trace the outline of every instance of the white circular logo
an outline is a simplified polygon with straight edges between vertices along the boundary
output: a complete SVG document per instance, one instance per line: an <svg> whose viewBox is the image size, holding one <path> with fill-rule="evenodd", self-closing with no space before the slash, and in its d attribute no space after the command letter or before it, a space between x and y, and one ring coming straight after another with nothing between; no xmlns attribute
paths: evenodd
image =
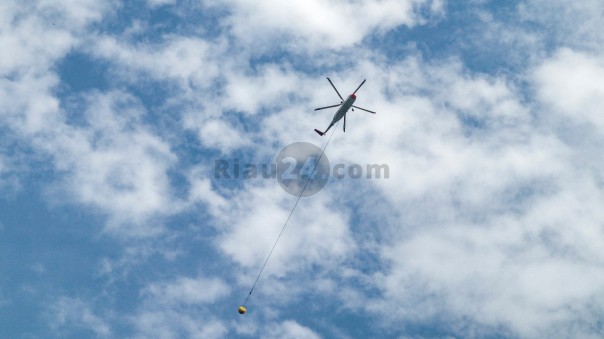
<svg viewBox="0 0 604 339"><path fill-rule="evenodd" d="M300 196L307 197L313 195L323 188L329 179L330 167L329 161L327 157L320 148L312 144L304 142L297 142L289 145L282 149L279 153L276 160L277 170L277 179L282 188L287 192L295 196Z"/></svg>

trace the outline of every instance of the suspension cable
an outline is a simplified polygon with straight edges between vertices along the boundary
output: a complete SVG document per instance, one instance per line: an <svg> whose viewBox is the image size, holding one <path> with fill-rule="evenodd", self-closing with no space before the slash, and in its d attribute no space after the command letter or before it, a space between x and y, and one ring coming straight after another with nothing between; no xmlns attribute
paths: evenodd
<svg viewBox="0 0 604 339"><path fill-rule="evenodd" d="M299 202L311 179L333 136L339 122L335 126L330 136L322 150L321 154L310 174L302 190L298 196L297 199L286 220L282 227L280 232L272 247L259 272L250 290L243 303L240 307L240 314L243 307L243 313L245 313L246 305L264 270L273 252L283 233Z"/></svg>

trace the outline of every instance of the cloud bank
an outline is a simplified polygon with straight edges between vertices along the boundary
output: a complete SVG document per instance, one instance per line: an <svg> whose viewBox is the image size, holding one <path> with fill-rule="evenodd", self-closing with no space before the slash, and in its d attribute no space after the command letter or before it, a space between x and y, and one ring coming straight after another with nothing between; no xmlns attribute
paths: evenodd
<svg viewBox="0 0 604 339"><path fill-rule="evenodd" d="M2 4L0 43L8 52L0 55L0 146L0 185L6 218L0 220L7 241L32 241L21 230L43 235L52 230L68 241L39 245L20 259L5 245L6 271L16 277L0 287L39 302L37 314L23 306L15 314L29 314L40 327L58 336L223 337L227 336L312 338L369 336L464 337L598 337L602 332L604 215L600 212L604 197L601 156L604 95L604 43L599 23L604 13L598 1L520 1L512 6L473 2L461 6L470 14L461 17L458 5L437 1L320 1L294 2L229 0L225 2L146 1L131 5L109 2L34 1L22 6L11 0ZM389 164L391 178L370 180L332 179L321 193L302 200L252 298L248 315L237 318L236 307L244 298L295 201L273 180L230 181L213 178L214 159L236 157L253 163L273 158L282 147L294 141L326 142L311 132L329 122L330 112L312 109L339 100L323 77L329 75L344 95L367 77L357 104L378 111L375 116L355 111L348 115L346 134L337 131L327 151L331 163ZM41 200L36 220L48 213L58 217L47 222L17 222L26 212L9 209L11 201ZM59 254L77 249L90 266L59 269ZM9 293L1 293L0 311L15 303ZM20 336L25 330L13 324L6 336ZM75 275L85 281L75 287L64 281ZM34 281L34 274L45 276L46 285ZM43 267L24 273L19 267ZM43 247L52 255L37 256ZM85 240L88 250L76 245Z"/></svg>

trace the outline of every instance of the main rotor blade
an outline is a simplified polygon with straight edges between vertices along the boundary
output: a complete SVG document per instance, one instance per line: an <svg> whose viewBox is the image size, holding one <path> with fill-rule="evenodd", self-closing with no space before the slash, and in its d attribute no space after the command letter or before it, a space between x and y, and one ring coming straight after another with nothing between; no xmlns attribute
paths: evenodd
<svg viewBox="0 0 604 339"><path fill-rule="evenodd" d="M359 90L364 83L365 83L366 79L365 78L362 82L353 93L354 94Z"/></svg>
<svg viewBox="0 0 604 339"><path fill-rule="evenodd" d="M316 108L315 111L329 108L337 107L343 105L341 104L335 104L337 105L333 105L324 107Z"/></svg>
<svg viewBox="0 0 604 339"><path fill-rule="evenodd" d="M352 107L368 112L374 114L376 114L376 112L365 109L354 105L352 105Z"/></svg>
<svg viewBox="0 0 604 339"><path fill-rule="evenodd" d="M327 79L336 92L339 97L343 102L344 100L338 91L335 86L332 82L328 76Z"/></svg>

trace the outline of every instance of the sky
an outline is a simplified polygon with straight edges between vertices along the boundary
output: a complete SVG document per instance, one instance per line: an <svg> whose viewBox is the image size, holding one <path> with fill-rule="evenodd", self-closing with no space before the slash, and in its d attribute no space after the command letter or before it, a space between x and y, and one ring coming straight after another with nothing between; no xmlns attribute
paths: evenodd
<svg viewBox="0 0 604 339"><path fill-rule="evenodd" d="M467 0L309 0L303 1L247 0L107 0L3 0L0 7L0 337L13 338L510 338L600 338L604 332L604 135L604 3L600 0ZM349 112L345 134L338 125L326 151L331 165L386 164L389 178L331 178L320 192L301 199L247 304L247 315L237 314L296 199L273 178L217 178L216 160L270 165L284 146L303 141L323 148L328 140L312 130L326 128L336 109L313 111L317 107L339 103L326 78L330 77L344 96L366 79L355 104L378 112L374 115L357 110Z"/></svg>

